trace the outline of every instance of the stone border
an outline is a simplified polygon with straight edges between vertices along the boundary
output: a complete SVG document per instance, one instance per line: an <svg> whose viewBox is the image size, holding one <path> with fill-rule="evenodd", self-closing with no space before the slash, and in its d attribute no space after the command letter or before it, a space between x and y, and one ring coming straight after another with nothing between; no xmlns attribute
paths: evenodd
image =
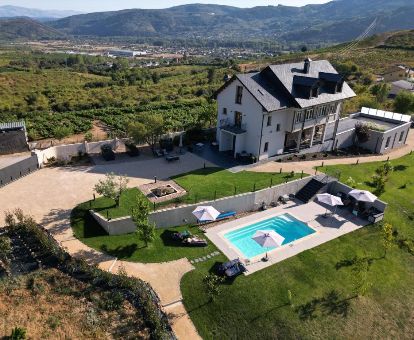
<svg viewBox="0 0 414 340"><path fill-rule="evenodd" d="M152 183L139 186L138 188L147 198L151 203L160 203L168 201L171 201L175 199L186 195L187 191L179 185L173 180L168 180L166 181L159 181ZM170 186L177 192L163 197L158 197L154 195L151 190L161 187L165 186Z"/></svg>

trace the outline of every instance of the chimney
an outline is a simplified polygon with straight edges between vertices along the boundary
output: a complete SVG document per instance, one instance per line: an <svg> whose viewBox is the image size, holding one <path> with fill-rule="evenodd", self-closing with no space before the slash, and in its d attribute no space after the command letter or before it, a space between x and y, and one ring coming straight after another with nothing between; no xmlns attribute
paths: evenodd
<svg viewBox="0 0 414 340"><path fill-rule="evenodd" d="M310 69L312 60L310 58L306 58L308 59L305 59L304 64L304 72L305 74L309 74Z"/></svg>

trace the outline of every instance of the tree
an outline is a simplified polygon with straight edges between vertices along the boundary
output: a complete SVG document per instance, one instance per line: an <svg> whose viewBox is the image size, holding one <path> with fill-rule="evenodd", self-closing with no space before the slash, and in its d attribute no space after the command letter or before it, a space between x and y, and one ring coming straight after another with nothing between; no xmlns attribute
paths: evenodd
<svg viewBox="0 0 414 340"><path fill-rule="evenodd" d="M384 223L382 230L382 242L384 249L384 259L386 256L388 251L394 246L394 242L395 238L394 236L393 229L392 225L388 223Z"/></svg>
<svg viewBox="0 0 414 340"><path fill-rule="evenodd" d="M211 303L221 292L220 287L220 283L224 282L223 281L223 278L218 276L214 274L208 274L203 280L208 297L209 296Z"/></svg>
<svg viewBox="0 0 414 340"><path fill-rule="evenodd" d="M380 84L376 84L371 88L371 92L376 98L376 99L379 103L383 103L387 98L390 90L390 85L386 83L378 83Z"/></svg>
<svg viewBox="0 0 414 340"><path fill-rule="evenodd" d="M151 243L155 238L155 224L147 221L144 223L140 223L142 224L137 225L137 232L140 240L144 242L145 243L145 247L148 247L148 243Z"/></svg>
<svg viewBox="0 0 414 340"><path fill-rule="evenodd" d="M133 220L137 225L145 223L148 223L148 215L150 211L148 200L140 194L138 193L135 197L133 204L132 213L132 218Z"/></svg>
<svg viewBox="0 0 414 340"><path fill-rule="evenodd" d="M94 187L95 192L107 198L113 199L115 202L117 207L119 206L120 198L122 193L126 190L129 180L124 176L116 176L113 172L106 175L105 179L101 179Z"/></svg>
<svg viewBox="0 0 414 340"><path fill-rule="evenodd" d="M302 46L301 51L302 52L304 53L308 51L308 50L307 46Z"/></svg>
<svg viewBox="0 0 414 340"><path fill-rule="evenodd" d="M412 93L405 91L401 91L403 92L398 93L394 101L394 107L395 111L399 113L406 114L410 112L414 112L414 94L410 94Z"/></svg>
<svg viewBox="0 0 414 340"><path fill-rule="evenodd" d="M164 119L161 114L156 114L144 113L146 114L141 114L136 122L130 124L128 128L128 135L133 139L136 144L147 143L153 150L156 144L159 140L162 135L166 132Z"/></svg>
<svg viewBox="0 0 414 340"><path fill-rule="evenodd" d="M361 122L357 122L355 126L355 130L356 138L358 145L365 143L369 141L371 135L370 132L369 125L365 123Z"/></svg>
<svg viewBox="0 0 414 340"><path fill-rule="evenodd" d="M212 68L208 69L208 82L209 84L213 84L216 76L216 70L215 68Z"/></svg>

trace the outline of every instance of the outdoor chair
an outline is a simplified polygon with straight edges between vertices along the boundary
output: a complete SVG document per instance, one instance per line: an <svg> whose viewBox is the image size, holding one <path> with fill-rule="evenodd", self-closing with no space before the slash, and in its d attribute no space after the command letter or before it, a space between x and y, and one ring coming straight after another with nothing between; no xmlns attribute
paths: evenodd
<svg viewBox="0 0 414 340"><path fill-rule="evenodd" d="M188 231L186 230L182 232L174 233L172 236L172 238L176 240L184 240L190 237L192 237L192 234Z"/></svg>
<svg viewBox="0 0 414 340"><path fill-rule="evenodd" d="M228 278L233 278L237 276L242 274L247 271L246 267L240 262L237 262L235 265L227 269L224 274Z"/></svg>
<svg viewBox="0 0 414 340"><path fill-rule="evenodd" d="M188 246L197 247L203 247L208 246L208 245L207 241L196 236L195 236L184 239L183 241L182 241L184 245Z"/></svg>
<svg viewBox="0 0 414 340"><path fill-rule="evenodd" d="M239 263L241 263L240 262L239 258L232 260L224 263L219 266L218 271L219 274L224 274L226 271L227 270Z"/></svg>

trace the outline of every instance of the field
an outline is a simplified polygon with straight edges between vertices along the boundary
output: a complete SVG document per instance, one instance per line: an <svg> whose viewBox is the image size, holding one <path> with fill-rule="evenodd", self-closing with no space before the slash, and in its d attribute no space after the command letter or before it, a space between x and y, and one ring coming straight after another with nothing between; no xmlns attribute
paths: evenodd
<svg viewBox="0 0 414 340"><path fill-rule="evenodd" d="M184 277L181 286L187 311L204 339L230 338L257 339L292 338L310 339L333 338L358 339L390 337L401 339L410 338L414 313L414 289L412 283L414 276L414 251L406 245L413 244L414 234L413 225L414 215L413 196L414 156L410 155L392 162L395 169L386 185L385 192L379 197L389 203L386 215L386 222L392 223L396 237L393 248L384 256L381 225L369 226L260 271L220 285L221 294L212 302L206 293L203 279L219 262L226 261L225 256L200 264L196 264L196 270L189 273ZM380 164L373 163L356 166L340 166L328 169L330 173L340 169L342 180L352 177L357 183L357 187L370 189L371 175ZM355 291L356 283L355 275L356 256L367 263L366 282L368 290L357 298ZM289 290L292 296L289 300Z"/></svg>
<svg viewBox="0 0 414 340"><path fill-rule="evenodd" d="M113 338L133 339L137 337L148 339L149 335L145 328L139 315L129 303L125 302L120 305L110 293L91 288L89 285L71 278L55 269L48 269L9 279L5 278L0 283L0 313L2 317L2 324L0 328L0 338L9 336L14 327L24 327L27 331L27 338L34 339L57 339L70 338L74 339L87 338L114 339Z"/></svg>
<svg viewBox="0 0 414 340"><path fill-rule="evenodd" d="M100 120L112 130L114 135L124 136L128 123L144 112L163 114L167 130L172 131L197 127L208 127L215 124L216 106L210 96L224 83L223 76L236 73L239 67L235 60L210 60L211 64L197 65L197 59L188 60L168 65L160 59L161 66L153 68L141 68L130 61L121 59L115 60L102 57L70 56L59 54L43 54L24 47L9 48L3 47L0 51L0 121L26 119L30 139L35 140L59 136L59 128L66 127L66 134L85 133L91 129L91 121ZM309 56L314 59L328 59L345 75L359 96L346 103L344 114L357 111L361 106L370 106L392 110L393 102L389 100L377 100L371 90L375 75L396 64L403 64L414 67L414 51L405 49L391 48L377 48L376 44L385 39L378 37L348 51L342 52L343 46L245 62L249 69L260 69L267 64L300 61ZM393 39L399 41L406 38L403 34Z"/></svg>

